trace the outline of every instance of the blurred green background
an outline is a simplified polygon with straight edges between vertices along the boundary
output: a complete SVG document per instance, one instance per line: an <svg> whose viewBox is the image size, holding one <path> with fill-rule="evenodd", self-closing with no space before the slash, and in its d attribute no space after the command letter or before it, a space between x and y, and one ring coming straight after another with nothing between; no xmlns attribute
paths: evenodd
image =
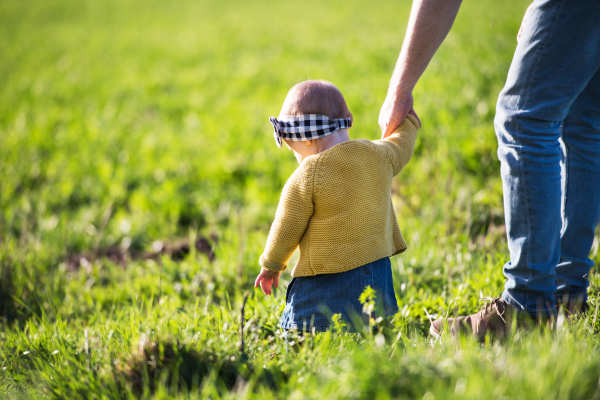
<svg viewBox="0 0 600 400"><path fill-rule="evenodd" d="M277 115L289 87L306 79L328 79L340 87L357 121L351 132L354 138L379 138L377 117L402 40L410 6L408 2L380 2L367 5L356 2L307 3L254 1L200 2L78 2L58 1L36 2L1 1L0 49L1 53L0 172L3 234L43 231L45 237L66 223L68 250L82 250L98 239L89 225L98 227L107 207L113 210L101 245L119 244L125 234L132 238L132 245L143 247L155 239L187 234L189 228L202 229L211 224L227 224L232 211L242 208L252 227L267 229L282 186L296 166L294 158L273 146L268 116ZM449 36L416 89L416 107L424 125L413 161L397 183L403 187L398 197L402 227L404 217L425 218L430 226L440 217L437 204L445 199L454 206L482 190L473 205L501 212L495 139L492 123L496 99L509 66L523 1L492 8L488 3L466 4Z"/></svg>

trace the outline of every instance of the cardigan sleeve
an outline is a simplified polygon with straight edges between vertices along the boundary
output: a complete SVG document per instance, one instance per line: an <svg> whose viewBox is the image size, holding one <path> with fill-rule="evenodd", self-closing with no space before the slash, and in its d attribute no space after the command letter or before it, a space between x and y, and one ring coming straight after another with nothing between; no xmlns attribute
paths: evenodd
<svg viewBox="0 0 600 400"><path fill-rule="evenodd" d="M261 267L273 271L284 271L287 267L287 263L298 246L307 228L310 219L313 213L313 187L314 183L313 160L307 158L288 180L283 189L277 209L275 218L270 231L264 251L259 260Z"/></svg>
<svg viewBox="0 0 600 400"><path fill-rule="evenodd" d="M385 139L375 141L383 150L391 161L394 175L398 174L410 160L413 152L418 131L420 126L418 121L414 116L409 114L402 124L388 137Z"/></svg>

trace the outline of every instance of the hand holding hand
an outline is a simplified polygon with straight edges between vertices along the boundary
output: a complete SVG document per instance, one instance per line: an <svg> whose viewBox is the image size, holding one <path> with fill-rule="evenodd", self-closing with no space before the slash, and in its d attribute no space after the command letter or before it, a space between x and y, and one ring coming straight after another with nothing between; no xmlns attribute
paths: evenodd
<svg viewBox="0 0 600 400"><path fill-rule="evenodd" d="M262 268L260 273L257 278L255 282L255 288L260 286L263 292L267 296L272 294L271 285L278 289L279 283L279 278L281 273L280 271L276 272L272 271Z"/></svg>
<svg viewBox="0 0 600 400"><path fill-rule="evenodd" d="M409 113L415 116L420 123L420 121L413 107L414 101L412 93L409 93L397 95L396 93L388 92L388 94L381 109L379 119L379 124L382 131L382 139L384 139L393 133L394 130L400 126Z"/></svg>

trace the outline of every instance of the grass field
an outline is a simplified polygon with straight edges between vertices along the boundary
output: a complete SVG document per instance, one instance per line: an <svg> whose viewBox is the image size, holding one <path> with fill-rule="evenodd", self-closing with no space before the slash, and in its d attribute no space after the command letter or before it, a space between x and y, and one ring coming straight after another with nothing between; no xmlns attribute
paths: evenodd
<svg viewBox="0 0 600 400"><path fill-rule="evenodd" d="M353 138L379 138L377 120L410 11L410 1L282 1L252 0L148 1L0 0L0 398L133 398L388 399L581 399L600 398L600 323L597 318L599 280L595 267L590 276L590 314L556 330L517 334L506 344L434 341L427 336L428 316L477 311L480 296L499 296L503 286L502 265L508 260L493 120L496 99L508 71L526 0L464 2L455 26L416 88L415 107L423 123L413 158L394 183L394 204L409 251L391 260L400 311L392 320L393 328L382 334L351 335L339 331L284 338L276 326L290 275L283 273L283 285L270 298L251 288L283 183L298 165L291 153L275 147L268 116L277 115L289 87L307 78L332 80L342 91L354 116ZM598 266L598 233L590 256ZM241 304L247 291L244 324L240 325Z"/></svg>

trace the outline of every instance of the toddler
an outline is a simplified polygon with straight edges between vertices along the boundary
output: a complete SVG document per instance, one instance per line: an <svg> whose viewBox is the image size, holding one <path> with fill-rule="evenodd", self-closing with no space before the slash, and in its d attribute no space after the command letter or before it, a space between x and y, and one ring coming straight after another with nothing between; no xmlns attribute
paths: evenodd
<svg viewBox="0 0 600 400"><path fill-rule="evenodd" d="M278 118L270 117L276 142L279 147L284 143L295 155L300 165L285 184L267 242L265 250L259 261L262 269L255 282L255 287L260 286L266 295L271 295L271 286L278 287L280 273L287 268L287 263L299 245L300 257L292 272L293 279L287 287L285 308L279 324L284 330L297 329L323 331L328 330L331 314L341 314L351 331L356 331L358 321L368 322L368 317L361 312L360 295L368 285L376 291L376 315L385 317L395 314L398 310L392 280L390 257L406 251L407 246L399 229L391 199L392 180L410 160L420 123L414 114L410 114L399 128L386 139L373 141L365 140L350 140L348 130L352 126L353 118L340 91L330 82L310 80L297 84L289 91Z"/></svg>

